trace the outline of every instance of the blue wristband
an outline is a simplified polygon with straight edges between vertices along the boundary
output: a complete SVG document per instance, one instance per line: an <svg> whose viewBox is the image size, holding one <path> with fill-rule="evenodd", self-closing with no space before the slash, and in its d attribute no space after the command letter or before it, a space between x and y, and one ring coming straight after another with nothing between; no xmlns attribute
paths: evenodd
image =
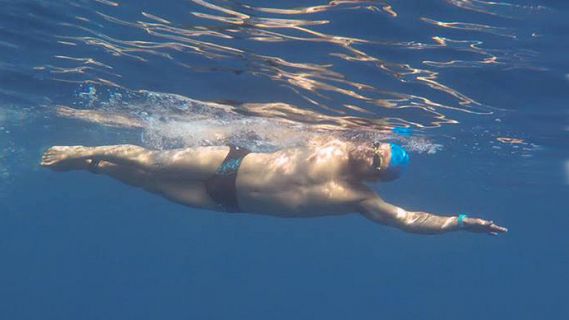
<svg viewBox="0 0 569 320"><path fill-rule="evenodd" d="M463 228L464 226L464 219L468 217L467 216L466 214L462 214L458 215L457 221L459 228Z"/></svg>

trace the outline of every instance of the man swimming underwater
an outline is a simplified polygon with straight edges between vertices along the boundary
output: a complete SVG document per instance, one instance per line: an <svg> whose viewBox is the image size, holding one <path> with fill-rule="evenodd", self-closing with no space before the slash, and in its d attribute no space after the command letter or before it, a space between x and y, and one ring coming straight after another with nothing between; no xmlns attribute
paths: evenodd
<svg viewBox="0 0 569 320"><path fill-rule="evenodd" d="M235 146L201 147L163 151L150 150L134 145L123 145L94 147L74 146L53 146L43 156L41 165L58 171L85 170L109 176L128 184L165 197L170 200L192 207L227 212L243 212L286 217L310 217L358 212L372 221L415 233L434 234L460 230L494 235L507 232L506 228L497 225L492 222L462 214L455 216L441 216L424 212L406 210L386 202L367 186L366 182L390 181L399 177L409 162L409 156L403 148L395 144L377 144L361 145L335 140L318 145L301 148L290 148L271 153L255 153Z"/></svg>

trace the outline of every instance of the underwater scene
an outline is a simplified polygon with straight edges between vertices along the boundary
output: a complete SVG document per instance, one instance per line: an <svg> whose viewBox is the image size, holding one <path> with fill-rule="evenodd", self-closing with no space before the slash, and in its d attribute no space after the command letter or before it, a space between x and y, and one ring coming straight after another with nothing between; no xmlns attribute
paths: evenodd
<svg viewBox="0 0 569 320"><path fill-rule="evenodd" d="M0 0L0 319L569 319L569 246L569 2L550 0L369 0L239 0Z"/></svg>

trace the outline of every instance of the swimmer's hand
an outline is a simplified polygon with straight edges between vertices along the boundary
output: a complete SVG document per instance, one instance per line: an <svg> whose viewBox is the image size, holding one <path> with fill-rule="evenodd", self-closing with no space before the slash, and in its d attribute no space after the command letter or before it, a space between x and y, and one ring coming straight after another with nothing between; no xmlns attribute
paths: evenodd
<svg viewBox="0 0 569 320"><path fill-rule="evenodd" d="M454 216L445 216L419 211L408 211L384 201L374 193L370 192L371 196L359 203L357 210L359 212L367 218L375 222L399 228L408 232L424 234L439 234L454 231L466 231L494 235L507 232L507 229L496 224L492 221L488 221L478 218L469 218L464 215Z"/></svg>
<svg viewBox="0 0 569 320"><path fill-rule="evenodd" d="M486 233L492 235L496 235L507 232L508 230L507 228L497 225L493 221L489 221L478 218L464 218L464 229L471 232L482 233Z"/></svg>

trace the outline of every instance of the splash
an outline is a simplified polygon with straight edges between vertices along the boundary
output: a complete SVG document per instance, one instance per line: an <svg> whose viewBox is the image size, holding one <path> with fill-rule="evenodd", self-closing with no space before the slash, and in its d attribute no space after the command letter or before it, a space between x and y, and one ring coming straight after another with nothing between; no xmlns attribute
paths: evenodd
<svg viewBox="0 0 569 320"><path fill-rule="evenodd" d="M432 153L440 149L424 137L411 135L411 129L397 127L397 130L365 118L324 116L320 114L291 105L279 103L263 103L227 104L197 100L179 95L147 91L118 91L112 88L99 87L98 89L80 88L79 92L90 92L85 95L79 95L79 105L88 109L80 109L61 106L57 109L58 116L96 123L104 126L140 130L142 144L155 149L166 149L196 146L233 144L246 147L254 151L265 152L283 148L305 146L312 141L320 141L328 139L340 139L357 143L367 143L391 140L400 142L408 147L411 151ZM93 101L98 103L93 107Z"/></svg>

